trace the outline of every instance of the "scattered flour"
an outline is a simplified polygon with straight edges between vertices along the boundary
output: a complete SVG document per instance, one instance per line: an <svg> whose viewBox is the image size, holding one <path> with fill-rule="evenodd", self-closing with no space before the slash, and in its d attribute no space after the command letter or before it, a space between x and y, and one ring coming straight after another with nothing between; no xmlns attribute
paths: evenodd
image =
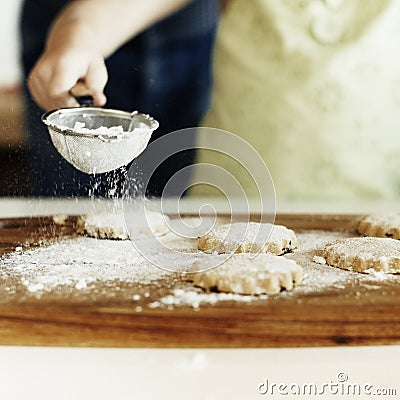
<svg viewBox="0 0 400 400"><path fill-rule="evenodd" d="M65 298L65 289L71 293L78 293L81 299L96 301L97 289L109 296L117 294L118 300L132 305L132 309L137 312L158 308L171 309L178 307L190 307L197 311L202 305L214 306L221 302L234 302L249 303L255 301L273 301L288 297L297 299L300 304L303 295L317 295L328 289L341 290L349 285L358 284L367 288L379 288L382 281L400 282L399 276L385 274L374 271L368 275L319 264L315 262L316 251L329 242L350 235L336 232L308 231L297 233L299 249L282 257L294 260L304 268L304 280L291 292L284 291L275 296L261 295L257 296L223 293L206 293L187 282L183 282L176 273L170 273L156 267L140 255L130 241L116 241L79 237L64 240L38 248L11 253L0 258L0 298L3 303L14 293L15 298L19 299L23 296L28 299L59 293L61 298ZM174 258L170 250L175 248L180 252L186 250L183 257L189 265L205 255L196 248L196 239L180 239L169 233L162 238L169 246L155 256L166 259L173 265L178 260L182 261L182 257ZM26 292L14 292L22 287Z"/></svg>
<svg viewBox="0 0 400 400"><path fill-rule="evenodd" d="M61 241L47 246L5 256L0 261L1 277L3 281L8 276L18 276L29 292L50 291L59 286L68 285L73 286L78 290L86 288L90 283L110 281L138 282L147 284L161 277L166 273L145 261L129 241L108 241L79 237Z"/></svg>
<svg viewBox="0 0 400 400"><path fill-rule="evenodd" d="M170 309L177 306L188 306L198 310L201 304L205 304L214 305L221 301L235 301L248 303L255 300L267 299L268 295L252 296L244 296L239 294L227 293L205 293L200 290L194 290L174 289L172 294L162 298L158 301L150 304L149 307L153 308L157 308L161 306L166 306Z"/></svg>
<svg viewBox="0 0 400 400"><path fill-rule="evenodd" d="M323 257L319 256L314 256L313 259L314 262L318 264L324 265L326 264L326 260Z"/></svg>

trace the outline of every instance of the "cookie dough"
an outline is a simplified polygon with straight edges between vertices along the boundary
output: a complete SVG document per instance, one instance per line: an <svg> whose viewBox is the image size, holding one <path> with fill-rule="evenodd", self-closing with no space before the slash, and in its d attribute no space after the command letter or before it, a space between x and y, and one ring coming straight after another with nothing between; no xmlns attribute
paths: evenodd
<svg viewBox="0 0 400 400"><path fill-rule="evenodd" d="M170 231L166 222L169 218L159 213L152 211L146 211L146 215L147 223L140 222L135 226L129 228L129 233L125 224L124 214L122 212L114 213L104 213L91 215L81 216L78 221L77 226L77 232L87 236L102 239L107 239L128 240L132 236L136 238L143 237L147 237L153 235L157 236L165 234ZM142 221L144 218L138 218L138 221Z"/></svg>
<svg viewBox="0 0 400 400"><path fill-rule="evenodd" d="M193 269L204 269L216 267L206 272L193 274L189 276L195 286L201 287L207 291L215 291L248 295L273 294L279 293L282 289L291 290L295 284L300 283L303 277L303 270L295 261L270 254L233 254L227 260L225 255L212 255L207 259L194 262ZM221 261L221 265L217 266Z"/></svg>
<svg viewBox="0 0 400 400"><path fill-rule="evenodd" d="M400 239L400 213L395 213L391 214L372 215L365 218L359 223L358 228L359 233L366 236L377 237L383 237L396 239Z"/></svg>
<svg viewBox="0 0 400 400"><path fill-rule="evenodd" d="M297 247L297 238L292 230L280 225L273 225L268 223L242 222L227 224L217 226L208 234L198 238L198 249L208 253L270 253L280 255L291 251Z"/></svg>
<svg viewBox="0 0 400 400"><path fill-rule="evenodd" d="M363 238L350 238L339 240L334 243L326 245L321 254L329 265L358 272L368 272L379 271L387 273L400 273L400 241L389 238L377 238L365 237Z"/></svg>

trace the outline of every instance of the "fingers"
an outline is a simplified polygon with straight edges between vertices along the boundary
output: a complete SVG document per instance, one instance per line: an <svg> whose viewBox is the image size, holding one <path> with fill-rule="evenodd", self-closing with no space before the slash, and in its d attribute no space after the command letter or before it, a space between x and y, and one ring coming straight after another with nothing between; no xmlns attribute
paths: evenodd
<svg viewBox="0 0 400 400"><path fill-rule="evenodd" d="M102 57L92 57L86 54L72 53L67 55L50 54L44 54L39 60L33 69L28 79L28 87L36 103L45 110L69 107L76 107L80 105L69 92L72 87L79 81L84 81L91 91L94 99L94 105L102 106L106 103L106 98L103 92L107 79L107 71Z"/></svg>
<svg viewBox="0 0 400 400"><path fill-rule="evenodd" d="M61 60L50 59L45 56L40 59L31 72L28 81L28 87L32 96L38 105L45 110L49 110L57 108L70 107L74 107L79 105L75 99L70 95L68 93L68 87L74 80L74 73L63 66Z"/></svg>
<svg viewBox="0 0 400 400"><path fill-rule="evenodd" d="M96 60L90 64L85 77L84 80L87 86L92 90L92 94L94 101L94 105L99 106L103 106L106 102L106 97L103 91L108 79L107 69L102 58L97 60Z"/></svg>
<svg viewBox="0 0 400 400"><path fill-rule="evenodd" d="M34 72L30 76L28 80L28 87L33 98L38 105L44 110L48 111L54 109L60 108L75 107L79 106L78 102L73 97L63 90L60 91L52 88L49 83L49 81L45 80L45 77Z"/></svg>

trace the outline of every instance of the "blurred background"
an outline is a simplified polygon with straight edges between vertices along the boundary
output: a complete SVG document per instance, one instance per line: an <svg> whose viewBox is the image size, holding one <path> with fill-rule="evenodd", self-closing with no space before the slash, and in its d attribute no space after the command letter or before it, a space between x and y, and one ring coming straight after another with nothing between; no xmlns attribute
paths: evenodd
<svg viewBox="0 0 400 400"><path fill-rule="evenodd" d="M400 181L399 154L400 144L398 112L400 108L400 59L398 55L400 2L393 0L302 0L294 1L255 0L248 2L241 0L225 0L215 49L213 94L211 107L201 126L214 127L236 134L254 147L268 166L279 199L325 200L396 199L400 198ZM19 63L18 20L22 0L3 0L1 4L0 45L2 60L0 69L0 196L27 196L32 194L27 159L27 142L23 128L22 73ZM197 163L216 164L237 176L237 166L218 159L214 151L200 152L196 154ZM171 132L168 123L176 122L176 113L168 113L169 121L163 123L166 132ZM254 194L246 176L242 187L250 197ZM212 149L214 144L200 140L201 146ZM45 170L49 171L43 153L39 152ZM170 90L176 90L166 78L166 83ZM153 115L153 111L146 105L144 111ZM188 99L198 99L191 91ZM41 124L37 113L33 121ZM123 81L117 76L117 87ZM164 98L159 100L160 104L167 102ZM56 181L52 177L49 187ZM232 144L226 141L226 149ZM135 68L142 69L140 62Z"/></svg>
<svg viewBox="0 0 400 400"><path fill-rule="evenodd" d="M3 0L1 4L2 10L1 14L0 35L0 51L2 55L2 61L0 64L0 179L1 183L0 188L0 196L9 196L13 195L26 196L31 193L29 181L29 175L26 161L25 146L26 140L22 126L22 111L23 109L21 91L21 70L19 62L18 19L22 0Z"/></svg>

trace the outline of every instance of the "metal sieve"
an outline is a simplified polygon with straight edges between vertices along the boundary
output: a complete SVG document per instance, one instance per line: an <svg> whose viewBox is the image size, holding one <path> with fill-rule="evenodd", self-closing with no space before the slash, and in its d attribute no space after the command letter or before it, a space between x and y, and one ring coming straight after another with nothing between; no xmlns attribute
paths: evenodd
<svg viewBox="0 0 400 400"><path fill-rule="evenodd" d="M153 132L159 125L157 121L151 117L137 112L127 112L96 107L78 107L54 110L46 113L42 116L43 123L47 125L52 142L60 154L77 169L88 174L102 173L114 170L128 164L145 150ZM74 128L76 123L85 124L84 127L90 130L94 130L102 127L109 128L122 127L123 132L121 133L106 129L102 129L100 134L88 131L83 132Z"/></svg>

